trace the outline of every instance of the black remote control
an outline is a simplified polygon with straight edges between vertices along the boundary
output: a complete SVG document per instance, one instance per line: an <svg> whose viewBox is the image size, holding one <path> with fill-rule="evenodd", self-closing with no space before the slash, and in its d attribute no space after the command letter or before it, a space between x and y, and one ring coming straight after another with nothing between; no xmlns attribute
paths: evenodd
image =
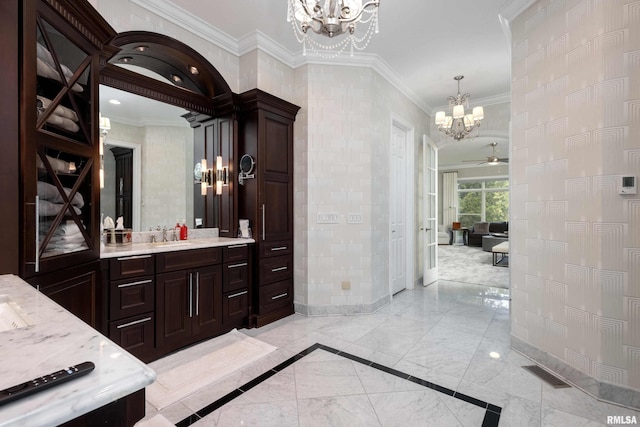
<svg viewBox="0 0 640 427"><path fill-rule="evenodd" d="M52 373L5 389L0 391L0 405L4 404L40 391L90 373L95 367L94 363L87 361Z"/></svg>

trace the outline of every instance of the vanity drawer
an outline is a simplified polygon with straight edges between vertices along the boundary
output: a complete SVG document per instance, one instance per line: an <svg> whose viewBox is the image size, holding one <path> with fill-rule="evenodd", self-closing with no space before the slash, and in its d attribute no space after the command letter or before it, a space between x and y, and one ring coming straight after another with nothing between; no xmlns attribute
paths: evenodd
<svg viewBox="0 0 640 427"><path fill-rule="evenodd" d="M259 310L260 316L276 310L290 306L293 304L293 279L286 280L259 287Z"/></svg>
<svg viewBox="0 0 640 427"><path fill-rule="evenodd" d="M154 274L154 256L150 254L145 255L139 255L123 257L113 258L109 260L110 280L116 280Z"/></svg>
<svg viewBox="0 0 640 427"><path fill-rule="evenodd" d="M293 277L293 255L284 255L284 256L265 258L260 260L259 282L259 286L261 286L274 282L291 278Z"/></svg>
<svg viewBox="0 0 640 427"><path fill-rule="evenodd" d="M141 313L154 311L154 276L143 276L132 279L111 282L110 287L110 319L115 320L136 315Z"/></svg>
<svg viewBox="0 0 640 427"><path fill-rule="evenodd" d="M248 315L249 298L248 289L244 288L233 292L228 292L223 295L223 324L225 324L225 329L231 326L242 327Z"/></svg>
<svg viewBox="0 0 640 427"><path fill-rule="evenodd" d="M248 259L249 249L248 244L239 244L235 245L231 245L223 248L223 259L225 263L240 261L244 261Z"/></svg>
<svg viewBox="0 0 640 427"><path fill-rule="evenodd" d="M285 241L271 242L261 242L259 245L260 257L270 257L277 256L288 255L293 253L293 242L289 240Z"/></svg>
<svg viewBox="0 0 640 427"><path fill-rule="evenodd" d="M156 269L157 273L189 269L222 263L222 248L216 247L214 248L208 248L170 252L156 254Z"/></svg>
<svg viewBox="0 0 640 427"><path fill-rule="evenodd" d="M233 291L238 289L245 288L249 285L249 266L247 261L239 261L241 262L229 263L225 263L223 267L223 292Z"/></svg>
<svg viewBox="0 0 640 427"><path fill-rule="evenodd" d="M123 319L119 321L110 322L109 338L118 345L143 361L148 362L152 360L154 351L154 343L155 321L153 312Z"/></svg>

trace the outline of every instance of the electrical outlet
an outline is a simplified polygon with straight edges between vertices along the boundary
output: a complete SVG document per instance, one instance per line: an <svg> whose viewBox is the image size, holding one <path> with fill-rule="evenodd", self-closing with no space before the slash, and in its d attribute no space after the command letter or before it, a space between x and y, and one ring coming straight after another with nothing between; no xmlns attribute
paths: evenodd
<svg viewBox="0 0 640 427"><path fill-rule="evenodd" d="M342 281L341 286L343 290L349 290L351 288L351 284L350 281Z"/></svg>
<svg viewBox="0 0 640 427"><path fill-rule="evenodd" d="M339 214L337 213L318 213L317 216L317 223L320 224L338 224L339 222Z"/></svg>
<svg viewBox="0 0 640 427"><path fill-rule="evenodd" d="M347 215L347 222L350 224L359 224L363 222L361 214L351 213Z"/></svg>

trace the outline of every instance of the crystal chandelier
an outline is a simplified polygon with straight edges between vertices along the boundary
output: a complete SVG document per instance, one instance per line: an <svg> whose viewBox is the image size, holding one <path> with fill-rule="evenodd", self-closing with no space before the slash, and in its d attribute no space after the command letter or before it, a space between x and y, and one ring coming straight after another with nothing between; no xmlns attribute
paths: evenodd
<svg viewBox="0 0 640 427"><path fill-rule="evenodd" d="M474 107L471 114L465 114L465 107L469 108L468 100L471 94L467 93L461 95L460 90L460 81L465 77L460 75L453 78L458 82L458 91L457 95L448 97L450 111L453 113L448 117L444 111L437 112L435 118L435 123L438 127L438 130L458 141L462 139L466 136L474 129L479 127L484 117L483 106Z"/></svg>
<svg viewBox="0 0 640 427"><path fill-rule="evenodd" d="M378 33L378 9L380 0L372 0L365 3L361 0L288 0L288 8L287 21L291 22L297 39L303 46L303 55L306 55L307 47L321 56L328 58L336 57L349 46L352 57L354 48L358 50L364 50L369 43L374 33ZM324 43L309 35L309 28L314 33L328 37L331 43ZM358 24L370 24L358 35L356 31ZM347 34L345 38L337 39L340 34ZM326 54L319 51L327 51L332 53Z"/></svg>

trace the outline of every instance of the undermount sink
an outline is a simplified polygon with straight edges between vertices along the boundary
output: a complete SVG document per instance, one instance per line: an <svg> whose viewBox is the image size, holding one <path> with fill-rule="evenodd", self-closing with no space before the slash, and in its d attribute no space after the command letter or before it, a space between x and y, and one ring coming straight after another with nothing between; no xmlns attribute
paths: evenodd
<svg viewBox="0 0 640 427"><path fill-rule="evenodd" d="M26 314L21 309L18 304L11 300L8 295L0 295L0 332L2 332L22 328L33 324Z"/></svg>
<svg viewBox="0 0 640 427"><path fill-rule="evenodd" d="M190 245L191 243L187 241L170 241L166 242L157 242L151 244L154 246L183 246Z"/></svg>

